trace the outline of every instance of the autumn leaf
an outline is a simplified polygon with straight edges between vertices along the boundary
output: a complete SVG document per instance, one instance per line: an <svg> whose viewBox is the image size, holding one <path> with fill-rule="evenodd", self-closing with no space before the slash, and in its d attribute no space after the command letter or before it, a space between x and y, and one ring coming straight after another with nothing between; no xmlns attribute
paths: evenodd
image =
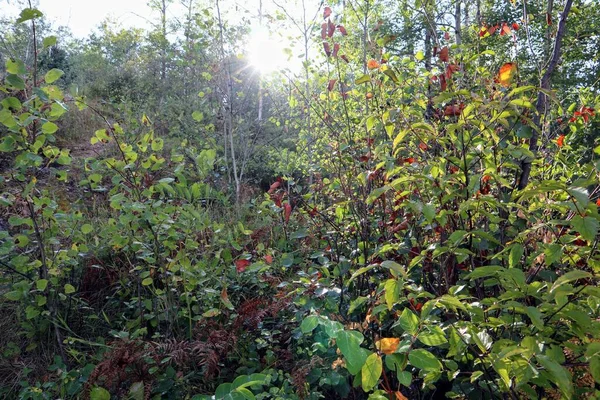
<svg viewBox="0 0 600 400"><path fill-rule="evenodd" d="M250 261L245 259L240 259L235 261L236 270L239 274L240 273L244 272L246 268L250 265Z"/></svg>
<svg viewBox="0 0 600 400"><path fill-rule="evenodd" d="M372 59L370 59L367 64L367 68L371 70L376 69L380 67L380 65L376 60Z"/></svg>
<svg viewBox="0 0 600 400"><path fill-rule="evenodd" d="M596 204L599 208L600 207L600 198L596 200Z"/></svg>
<svg viewBox="0 0 600 400"><path fill-rule="evenodd" d="M508 62L504 64L500 69L497 79L498 83L506 87L510 85L514 78L515 74L517 70L517 64Z"/></svg>
<svg viewBox="0 0 600 400"><path fill-rule="evenodd" d="M326 24L325 22L321 24L321 37L323 40L326 39L327 35L327 22Z"/></svg>
<svg viewBox="0 0 600 400"><path fill-rule="evenodd" d="M343 25L338 25L337 27L339 31L343 36L347 36L348 35L347 31Z"/></svg>
<svg viewBox="0 0 600 400"><path fill-rule="evenodd" d="M332 11L330 7L325 7L324 10L323 14L323 18L325 19L327 18L331 15Z"/></svg>
<svg viewBox="0 0 600 400"><path fill-rule="evenodd" d="M394 392L395 396L395 399L398 400L408 400L408 398L404 396L401 392L397 391L398 392Z"/></svg>
<svg viewBox="0 0 600 400"><path fill-rule="evenodd" d="M441 62L448 62L449 60L449 51L448 47L443 47L439 52L438 56Z"/></svg>
<svg viewBox="0 0 600 400"><path fill-rule="evenodd" d="M292 210L291 206L289 203L285 203L284 206L284 219L287 224L289 221Z"/></svg>
<svg viewBox="0 0 600 400"><path fill-rule="evenodd" d="M461 68L458 65L454 64L449 64L446 69L446 77L448 80L451 79L453 74Z"/></svg>
<svg viewBox="0 0 600 400"><path fill-rule="evenodd" d="M552 24L552 17L550 13L546 13L546 22L548 26L551 26Z"/></svg>
<svg viewBox="0 0 600 400"><path fill-rule="evenodd" d="M520 27L517 23L513 23L512 25L512 29L516 31L517 31L521 28Z"/></svg>
<svg viewBox="0 0 600 400"><path fill-rule="evenodd" d="M488 28L486 26L482 26L479 32L479 37L484 37L489 34Z"/></svg>
<svg viewBox="0 0 600 400"><path fill-rule="evenodd" d="M564 146L564 142L565 136L566 135L562 134L558 137L557 142L558 147L562 147Z"/></svg>
<svg viewBox="0 0 600 400"><path fill-rule="evenodd" d="M450 40L450 36L449 32L445 32L444 37L445 40Z"/></svg>
<svg viewBox="0 0 600 400"><path fill-rule="evenodd" d="M342 55L339 57L347 63L349 63L349 60L347 56L346 55Z"/></svg>
<svg viewBox="0 0 600 400"><path fill-rule="evenodd" d="M420 142L419 147L422 151L424 151L428 150L428 148L427 144L426 144L422 142Z"/></svg>
<svg viewBox="0 0 600 400"><path fill-rule="evenodd" d="M268 191L269 194L273 193L276 189L280 187L281 183L282 182L277 181L272 184L271 185Z"/></svg>
<svg viewBox="0 0 600 400"><path fill-rule="evenodd" d="M330 46L328 42L323 42L323 44L324 50L327 56L327 57L331 56L331 51Z"/></svg>
<svg viewBox="0 0 600 400"><path fill-rule="evenodd" d="M494 34L499 27L499 25L497 24L493 26L488 29L489 34L492 35Z"/></svg>
<svg viewBox="0 0 600 400"><path fill-rule="evenodd" d="M505 23L503 23L502 28L500 35L502 36L506 34L508 35L512 34L511 28Z"/></svg>
<svg viewBox="0 0 600 400"><path fill-rule="evenodd" d="M330 81L329 79L328 88L327 86L328 91L330 91L331 92L335 86L335 84L337 80L335 79L331 79Z"/></svg>
<svg viewBox="0 0 600 400"><path fill-rule="evenodd" d="M333 52L332 54L334 58L337 58L338 53L340 49L340 45L339 43L335 43L334 45Z"/></svg>
<svg viewBox="0 0 600 400"><path fill-rule="evenodd" d="M400 338L383 338L376 342L376 347L382 352L387 355L392 354L396 351L398 347L400 342Z"/></svg>
<svg viewBox="0 0 600 400"><path fill-rule="evenodd" d="M328 21L328 29L327 36L331 38L335 32L335 24L334 24L330 21Z"/></svg>
<svg viewBox="0 0 600 400"><path fill-rule="evenodd" d="M264 259L267 264L271 264L273 262L273 258L272 255L268 254L264 256Z"/></svg>
<svg viewBox="0 0 600 400"><path fill-rule="evenodd" d="M439 76L440 84L441 91L445 91L447 88L447 82L446 78L444 74L443 74Z"/></svg>
<svg viewBox="0 0 600 400"><path fill-rule="evenodd" d="M370 92L366 94L366 99L372 99L373 97L373 93Z"/></svg>

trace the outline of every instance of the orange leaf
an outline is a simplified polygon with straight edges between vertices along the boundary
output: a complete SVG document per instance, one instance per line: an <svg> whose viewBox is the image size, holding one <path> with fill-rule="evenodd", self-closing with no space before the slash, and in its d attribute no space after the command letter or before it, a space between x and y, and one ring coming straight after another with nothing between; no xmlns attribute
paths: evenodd
<svg viewBox="0 0 600 400"><path fill-rule="evenodd" d="M264 256L265 261L267 264L271 264L273 262L273 258L272 255L268 254Z"/></svg>
<svg viewBox="0 0 600 400"><path fill-rule="evenodd" d="M562 147L564 146L564 142L565 136L566 135L562 134L558 137L557 142L558 147Z"/></svg>
<svg viewBox="0 0 600 400"><path fill-rule="evenodd" d="M509 26L505 23L503 23L502 27L501 36L505 35L506 34L510 35L512 32Z"/></svg>
<svg viewBox="0 0 600 400"><path fill-rule="evenodd" d="M245 259L240 259L235 261L236 270L239 274L240 273L244 272L246 268L250 265L250 261Z"/></svg>
<svg viewBox="0 0 600 400"><path fill-rule="evenodd" d="M514 78L515 74L517 70L517 65L514 63L505 63L500 69L498 74L497 81L502 85L506 87L510 85Z"/></svg>
<svg viewBox="0 0 600 400"><path fill-rule="evenodd" d="M490 35L493 35L499 27L499 25L497 24L492 27L490 28L489 29L488 31Z"/></svg>
<svg viewBox="0 0 600 400"><path fill-rule="evenodd" d="M443 62L448 62L449 60L449 51L448 47L445 47L440 50L438 55L439 59Z"/></svg>
<svg viewBox="0 0 600 400"><path fill-rule="evenodd" d="M426 144L422 142L420 142L419 147L421 150L426 151L428 148L427 144Z"/></svg>
<svg viewBox="0 0 600 400"><path fill-rule="evenodd" d="M387 355L392 354L396 351L398 347L400 342L400 338L383 338L376 342L376 347L382 352Z"/></svg>
<svg viewBox="0 0 600 400"><path fill-rule="evenodd" d="M380 65L376 60L372 59L370 59L367 64L367 68L371 70L376 69L380 67Z"/></svg>
<svg viewBox="0 0 600 400"><path fill-rule="evenodd" d="M408 398L404 396L401 392L397 391L396 393L395 391L395 396L396 400L408 400Z"/></svg>
<svg viewBox="0 0 600 400"><path fill-rule="evenodd" d="M324 9L323 18L325 19L329 17L331 15L332 11L330 7L325 7Z"/></svg>
<svg viewBox="0 0 600 400"><path fill-rule="evenodd" d="M289 203L285 203L284 206L284 219L287 224L289 221L292 210L291 206Z"/></svg>
<svg viewBox="0 0 600 400"><path fill-rule="evenodd" d="M281 183L279 181L275 181L270 187L268 191L269 194L273 193L276 189L280 187Z"/></svg>
<svg viewBox="0 0 600 400"><path fill-rule="evenodd" d="M600 198L596 200L596 205L600 207Z"/></svg>
<svg viewBox="0 0 600 400"><path fill-rule="evenodd" d="M366 94L366 99L372 99L373 97L373 93L370 92Z"/></svg>
<svg viewBox="0 0 600 400"><path fill-rule="evenodd" d="M516 31L517 31L521 28L520 27L517 23L513 23L512 25L512 29Z"/></svg>

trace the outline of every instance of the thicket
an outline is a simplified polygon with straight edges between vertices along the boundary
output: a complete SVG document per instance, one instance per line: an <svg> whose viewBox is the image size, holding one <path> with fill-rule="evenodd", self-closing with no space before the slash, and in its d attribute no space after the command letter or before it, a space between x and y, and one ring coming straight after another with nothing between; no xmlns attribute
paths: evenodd
<svg viewBox="0 0 600 400"><path fill-rule="evenodd" d="M270 78L257 72L242 55L248 25L224 20L219 2L205 9L188 0L186 18L168 22L169 1L151 1L160 18L152 31L118 29L109 23L85 41L72 41L69 50L30 4L16 21L3 21L3 79L0 85L0 311L0 395L7 398L171 399L436 399L596 398L600 393L600 307L598 233L600 217L598 83L600 67L595 41L600 37L598 8L590 1L419 1L375 2L367 0L305 9L300 17L277 5L269 21L295 30L304 60L300 74L284 68Z"/></svg>

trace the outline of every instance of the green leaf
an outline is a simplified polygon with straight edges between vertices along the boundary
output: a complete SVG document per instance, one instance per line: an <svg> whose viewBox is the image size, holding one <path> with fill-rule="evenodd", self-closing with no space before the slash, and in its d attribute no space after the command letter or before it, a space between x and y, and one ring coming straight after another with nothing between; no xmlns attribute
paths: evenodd
<svg viewBox="0 0 600 400"><path fill-rule="evenodd" d="M589 369L592 376L597 383L600 383L600 357L596 356L597 357L592 357L589 361Z"/></svg>
<svg viewBox="0 0 600 400"><path fill-rule="evenodd" d="M581 217L579 214L572 219L572 223L573 227L576 231L580 233L583 238L589 241L593 241L597 235L599 226L598 220L592 217Z"/></svg>
<svg viewBox="0 0 600 400"><path fill-rule="evenodd" d="M347 363L347 368L351 374L355 374L359 372L367 359L368 354L366 350L360 347L360 345L364 339L363 335L360 332L343 330L343 331L338 332L336 342L338 347L346 359Z"/></svg>
<svg viewBox="0 0 600 400"><path fill-rule="evenodd" d="M585 208L586 208L589 202L589 194L587 190L587 189L579 187L570 187L566 190L570 195L576 199L579 204L580 207Z"/></svg>
<svg viewBox="0 0 600 400"><path fill-rule="evenodd" d="M94 387L90 392L90 400L110 400L110 393L105 389L101 387Z"/></svg>
<svg viewBox="0 0 600 400"><path fill-rule="evenodd" d="M534 325L538 330L542 330L544 326L543 317L542 313L536 308L531 306L527 307L526 312L529 317Z"/></svg>
<svg viewBox="0 0 600 400"><path fill-rule="evenodd" d="M361 370L361 385L364 391L367 392L373 389L377 384L381 375L383 370L383 366L381 357L376 353L372 353L367 359Z"/></svg>
<svg viewBox="0 0 600 400"><path fill-rule="evenodd" d="M74 286L70 284L65 284L64 287L64 293L66 294L70 294L75 292L76 290Z"/></svg>
<svg viewBox="0 0 600 400"><path fill-rule="evenodd" d="M20 23L33 19L39 18L43 16L42 12L34 8L27 8L22 10L19 17L16 22Z"/></svg>
<svg viewBox="0 0 600 400"><path fill-rule="evenodd" d="M194 111L192 114L192 117L195 121L200 122L204 119L203 113L202 113L198 111Z"/></svg>
<svg viewBox="0 0 600 400"><path fill-rule="evenodd" d="M518 266L522 257L524 253L524 247L519 243L513 243L515 244L511 245L511 249L509 255L509 268L514 268Z"/></svg>
<svg viewBox="0 0 600 400"><path fill-rule="evenodd" d="M387 260L380 263L381 267L389 269L393 271L402 276L406 277L408 275L407 274L403 266L394 261Z"/></svg>
<svg viewBox="0 0 600 400"><path fill-rule="evenodd" d="M44 279L40 279L36 281L36 288L41 291L44 291L46 288L48 284L48 280Z"/></svg>
<svg viewBox="0 0 600 400"><path fill-rule="evenodd" d="M6 83L12 87L18 90L22 90L25 89L25 83L22 78L21 79L18 75L10 74L6 76Z"/></svg>
<svg viewBox="0 0 600 400"><path fill-rule="evenodd" d="M153 283L153 279L150 277L146 277L148 278L143 279L141 283L144 286L148 286L152 284Z"/></svg>
<svg viewBox="0 0 600 400"><path fill-rule="evenodd" d="M423 343L428 346L438 346L444 344L448 342L442 329L438 326L428 326L419 333L417 338Z"/></svg>
<svg viewBox="0 0 600 400"><path fill-rule="evenodd" d="M567 399L573 399L574 389L572 383L572 379L567 369L563 367L558 363L550 358L546 356L541 355L537 355L536 357L538 361L551 376L553 379L553 381L558 387L562 393Z"/></svg>
<svg viewBox="0 0 600 400"><path fill-rule="evenodd" d="M388 309L391 310L393 306L398 300L400 292L401 287L397 280L393 279L388 279L385 284L385 299Z"/></svg>
<svg viewBox="0 0 600 400"><path fill-rule="evenodd" d="M11 292L4 293L4 297L9 300L13 301L17 301L21 299L22 295L22 292L20 291L9 291Z"/></svg>
<svg viewBox="0 0 600 400"><path fill-rule="evenodd" d="M365 83L370 81L370 77L367 75L363 75L355 80L355 84L360 84Z"/></svg>
<svg viewBox="0 0 600 400"><path fill-rule="evenodd" d="M54 68L49 71L45 74L45 80L47 84L51 84L61 78L64 74L62 70Z"/></svg>
<svg viewBox="0 0 600 400"><path fill-rule="evenodd" d="M42 132L45 134L51 134L55 133L58 129L58 126L52 122L48 122L50 121L46 122L42 125Z"/></svg>
<svg viewBox="0 0 600 400"><path fill-rule="evenodd" d="M163 139L160 138L156 138L152 140L152 144L151 147L153 151L159 151L163 149L164 142Z"/></svg>
<svg viewBox="0 0 600 400"><path fill-rule="evenodd" d="M7 59L6 63L5 64L7 73L17 75L23 75L27 72L25 64L19 59Z"/></svg>
<svg viewBox="0 0 600 400"><path fill-rule="evenodd" d="M419 325L419 319L409 308L405 308L402 313L400 317L398 322L401 328L405 331L412 335L414 335L417 333Z"/></svg>
<svg viewBox="0 0 600 400"><path fill-rule="evenodd" d="M438 371L442 369L442 365L440 361L433 354L426 350L422 349L418 349L410 352L408 357L411 364L417 368L424 370L433 370Z"/></svg>
<svg viewBox="0 0 600 400"><path fill-rule="evenodd" d="M56 45L57 41L57 37L55 36L49 36L43 39L43 46L46 48Z"/></svg>
<svg viewBox="0 0 600 400"><path fill-rule="evenodd" d="M579 279L583 279L591 277L591 274L587 272L579 270L574 270L568 272L561 276L555 281L550 290L550 294L561 286L565 284Z"/></svg>
<svg viewBox="0 0 600 400"><path fill-rule="evenodd" d="M302 333L306 334L311 332L318 326L319 320L317 316L313 315L306 317L302 322L300 326Z"/></svg>
<svg viewBox="0 0 600 400"><path fill-rule="evenodd" d="M92 232L93 228L91 224L84 224L81 228L82 233L84 234L88 234Z"/></svg>

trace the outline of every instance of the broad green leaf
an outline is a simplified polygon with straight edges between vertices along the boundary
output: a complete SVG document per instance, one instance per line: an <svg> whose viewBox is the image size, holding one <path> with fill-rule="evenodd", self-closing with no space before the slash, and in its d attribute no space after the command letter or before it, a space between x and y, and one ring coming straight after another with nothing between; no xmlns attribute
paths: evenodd
<svg viewBox="0 0 600 400"><path fill-rule="evenodd" d="M21 79L18 75L10 74L6 76L6 83L12 87L18 90L22 90L25 89L25 83L22 78Z"/></svg>
<svg viewBox="0 0 600 400"><path fill-rule="evenodd" d="M526 312L530 319L534 325L538 330L542 330L544 326L543 317L542 313L536 308L531 306L527 307Z"/></svg>
<svg viewBox="0 0 600 400"><path fill-rule="evenodd" d="M21 299L22 295L22 292L18 291L9 291L11 292L4 293L4 297L9 300L13 301L17 301Z"/></svg>
<svg viewBox="0 0 600 400"><path fill-rule="evenodd" d="M300 326L302 333L306 334L311 332L318 326L319 322L319 321L318 317L314 315L310 315L303 320Z"/></svg>
<svg viewBox="0 0 600 400"><path fill-rule="evenodd" d="M355 84L360 84L365 83L370 81L370 77L367 75L363 75L355 80Z"/></svg>
<svg viewBox="0 0 600 400"><path fill-rule="evenodd" d="M153 279L150 277L146 277L148 278L143 279L141 283L144 286L148 286L152 284L153 283Z"/></svg>
<svg viewBox="0 0 600 400"><path fill-rule="evenodd" d="M421 342L428 346L438 346L444 344L448 342L442 329L438 326L427 326L421 331L417 337Z"/></svg>
<svg viewBox="0 0 600 400"><path fill-rule="evenodd" d="M520 261L524 253L524 247L519 243L515 243L511 245L511 249L509 255L509 268L514 268L520 265Z"/></svg>
<svg viewBox="0 0 600 400"><path fill-rule="evenodd" d="M44 279L40 279L36 281L36 288L41 291L44 291L46 288L48 284L48 280Z"/></svg>
<svg viewBox="0 0 600 400"><path fill-rule="evenodd" d="M417 332L419 327L419 319L409 308L405 308L399 318L398 322L401 328L405 331L414 336Z"/></svg>
<svg viewBox="0 0 600 400"><path fill-rule="evenodd" d="M363 390L367 392L373 389L377 384L383 370L382 360L378 353L372 353L366 360L361 370L361 383Z"/></svg>
<svg viewBox="0 0 600 400"><path fill-rule="evenodd" d="M12 59L8 58L5 64L7 73L17 75L22 75L26 74L27 70L25 64L19 59Z"/></svg>
<svg viewBox="0 0 600 400"><path fill-rule="evenodd" d="M593 217L581 217L579 214L572 219L572 224L574 229L581 234L582 237L588 241L593 241L598 233L599 224L597 219Z"/></svg>
<svg viewBox="0 0 600 400"><path fill-rule="evenodd" d="M417 368L424 370L435 370L437 371L442 369L442 364L438 358L430 352L426 350L422 349L417 349L410 352L408 357L411 364Z"/></svg>
<svg viewBox="0 0 600 400"><path fill-rule="evenodd" d="M596 357L592 357L589 361L589 369L592 376L597 383L600 383L600 357L598 356L594 356Z"/></svg>
<svg viewBox="0 0 600 400"><path fill-rule="evenodd" d="M394 305L398 300L400 292L401 287L396 279L388 279L385 284L385 295L386 305L390 311Z"/></svg>
<svg viewBox="0 0 600 400"><path fill-rule="evenodd" d="M57 37L55 36L49 36L43 39L43 46L46 48L56 45L57 41Z"/></svg>
<svg viewBox="0 0 600 400"><path fill-rule="evenodd" d="M90 400L110 400L111 397L109 392L105 389L101 387L94 387L90 392Z"/></svg>
<svg viewBox="0 0 600 400"><path fill-rule="evenodd" d="M338 332L336 342L338 347L346 359L347 363L347 368L353 375L359 372L367 359L368 353L365 349L361 348L360 345L364 339L363 335L360 332L343 330L343 331Z"/></svg>
<svg viewBox="0 0 600 400"><path fill-rule="evenodd" d="M87 234L91 233L93 229L92 225L90 224L83 224L81 228L82 233Z"/></svg>
<svg viewBox="0 0 600 400"><path fill-rule="evenodd" d="M42 12L34 8L26 8L21 11L21 12L19 17L16 22L20 23L33 19L39 18L43 16Z"/></svg>
<svg viewBox="0 0 600 400"><path fill-rule="evenodd" d="M49 71L45 74L45 81L48 85L53 83L59 79L65 74L62 70L54 68Z"/></svg>
<svg viewBox="0 0 600 400"><path fill-rule="evenodd" d="M74 286L70 284L65 284L64 287L64 293L66 294L70 294L75 292L76 290Z"/></svg>
<svg viewBox="0 0 600 400"><path fill-rule="evenodd" d="M50 122L48 121L43 124L41 128L42 128L42 132L45 134L51 134L55 133L58 129L58 126L52 122Z"/></svg>
<svg viewBox="0 0 600 400"><path fill-rule="evenodd" d="M568 272L561 276L555 281L550 290L551 294L553 292L561 286L565 284L579 279L583 279L591 277L591 274L587 272L579 270L574 270Z"/></svg>
<svg viewBox="0 0 600 400"><path fill-rule="evenodd" d="M572 383L572 378L567 369L562 366L558 363L547 356L541 355L537 355L536 357L538 361L551 376L553 379L553 381L558 387L562 393L567 399L573 399L574 389Z"/></svg>

